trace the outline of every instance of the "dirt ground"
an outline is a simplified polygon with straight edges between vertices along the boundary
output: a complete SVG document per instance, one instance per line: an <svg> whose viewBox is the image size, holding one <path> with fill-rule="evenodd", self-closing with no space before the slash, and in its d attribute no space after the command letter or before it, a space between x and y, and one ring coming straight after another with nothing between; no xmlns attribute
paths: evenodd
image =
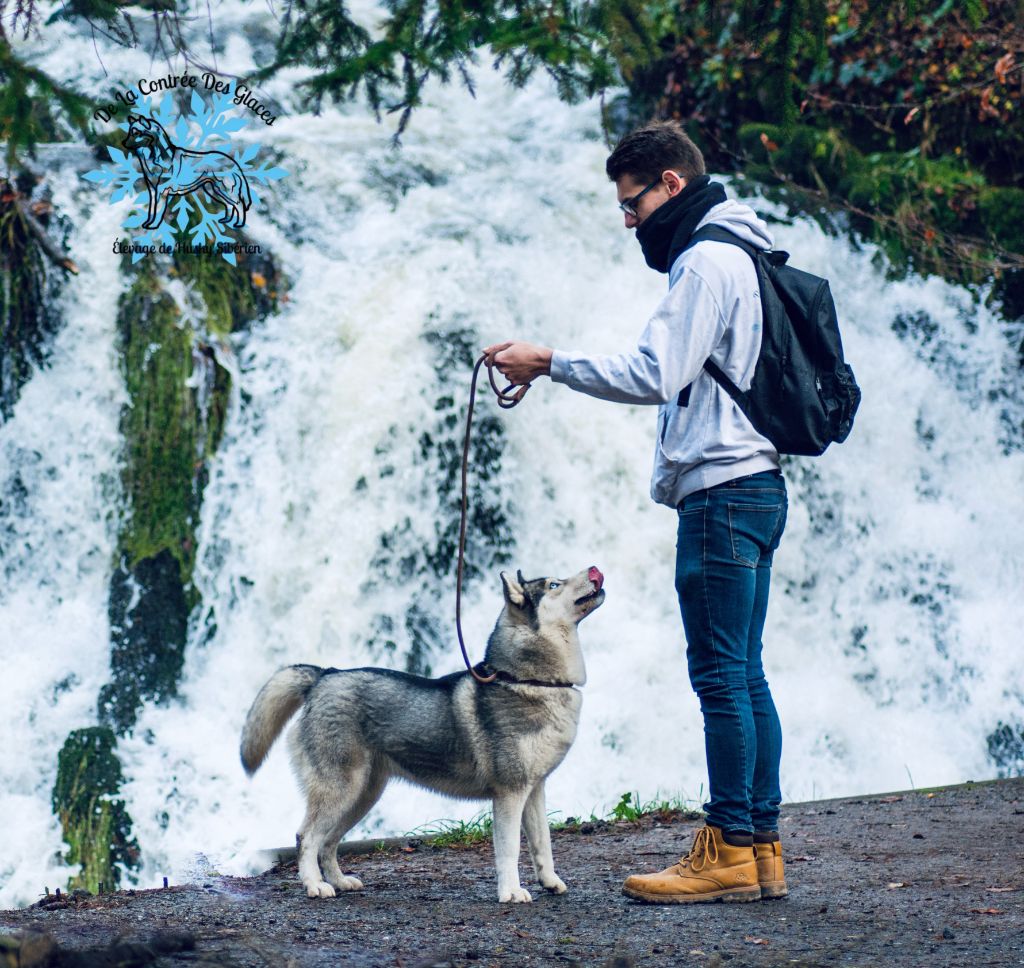
<svg viewBox="0 0 1024 968"><path fill-rule="evenodd" d="M252 879L213 876L206 882L157 890L44 900L32 909L0 912L0 966L159 966L505 966L554 965L615 966L856 966L1024 966L1024 778L938 789L785 805L781 825L790 895L782 900L726 905L649 906L628 901L619 890L629 872L660 870L684 853L700 821L674 816L578 827L553 834L556 866L570 892L556 897L535 889L533 904L498 905L490 845L439 849L416 841L342 858L342 867L364 880L364 890L330 899L307 899L291 859ZM530 868L524 849L520 870Z"/></svg>

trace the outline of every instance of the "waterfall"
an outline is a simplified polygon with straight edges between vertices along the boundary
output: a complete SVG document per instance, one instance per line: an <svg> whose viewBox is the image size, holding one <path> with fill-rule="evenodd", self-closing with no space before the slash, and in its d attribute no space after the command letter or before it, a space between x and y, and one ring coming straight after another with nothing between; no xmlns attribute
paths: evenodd
<svg viewBox="0 0 1024 968"><path fill-rule="evenodd" d="M249 135L279 152L289 170L264 212L250 212L250 233L278 257L292 284L281 312L230 338L234 397L202 506L195 579L203 604L192 620L180 699L146 707L119 749L127 782L122 791L142 849L141 886L190 877L200 853L222 873L250 872L254 850L290 843L303 810L282 742L252 781L237 760L240 727L255 692L279 665L301 661L340 668L371 664L443 674L458 669L451 548L458 495L452 453L460 443L471 359L481 347L510 336L598 354L631 348L667 282L647 268L615 205L597 103L565 106L542 77L515 91L482 67L474 98L457 86L431 88L397 149L361 102L305 115L294 106L294 74L275 79L263 92L284 108L274 125ZM964 290L935 279L888 280L878 256L761 197L740 196L766 217L796 266L829 277L863 401L851 439L817 459L787 459L791 516L776 561L763 657L785 732L781 781L785 801L978 780L1024 769L1024 675L1018 653L1024 618L1024 441L1018 330ZM706 790L702 720L686 676L683 633L673 586L676 514L648 499L656 410L603 403L540 379L519 409L501 413L482 395L478 444L487 451L471 497L480 514L468 538L475 571L463 607L467 644L478 659L501 605L500 568L561 577L595 564L606 574L607 603L580 627L589 676L577 742L548 783L548 808L565 816L604 812L625 791L699 799ZM120 211L57 156L48 164L55 206L72 220L71 252L83 271L65 287L50 365L33 376L0 434L0 641L5 668L0 777L0 906L24 905L63 879L61 831L50 806L58 749L70 730L95 723L95 698L109 671L108 601L122 454L117 421L125 391L117 368L114 315L125 280L112 250ZM101 46L106 79L89 34L55 23L36 62L96 93L149 72L148 55ZM395 784L351 837L402 833L439 817L468 818L484 807ZM218 68L243 71L271 23L268 12L232 0L216 8L217 27L232 36Z"/></svg>

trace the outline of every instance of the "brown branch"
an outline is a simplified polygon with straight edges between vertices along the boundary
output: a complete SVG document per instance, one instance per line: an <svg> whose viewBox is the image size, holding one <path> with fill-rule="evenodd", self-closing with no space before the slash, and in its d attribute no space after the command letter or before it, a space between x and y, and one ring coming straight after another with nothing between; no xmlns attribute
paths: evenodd
<svg viewBox="0 0 1024 968"><path fill-rule="evenodd" d="M805 96L820 102L825 102L824 107L834 106L859 109L866 111L880 111L903 110L908 111L914 108L931 107L953 102L992 84L992 79L987 77L960 84L957 89L936 97L927 97L923 100L873 103L842 100L826 94L808 90ZM1007 70L1003 77L1007 77L1024 72L1024 62Z"/></svg>
<svg viewBox="0 0 1024 968"><path fill-rule="evenodd" d="M79 269L74 261L64 254L59 248L24 202L23 197L14 192L12 202L30 231L35 237L41 248L51 261L60 268L74 275L79 274Z"/></svg>

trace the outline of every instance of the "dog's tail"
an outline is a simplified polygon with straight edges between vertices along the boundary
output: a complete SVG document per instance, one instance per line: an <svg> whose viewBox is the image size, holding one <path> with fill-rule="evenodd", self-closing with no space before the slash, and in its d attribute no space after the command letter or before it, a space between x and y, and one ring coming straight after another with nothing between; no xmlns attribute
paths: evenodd
<svg viewBox="0 0 1024 968"><path fill-rule="evenodd" d="M319 680L324 670L312 665L293 665L281 669L273 675L258 693L248 714L242 732L240 751L242 765L248 775L252 776L262 763L274 742L290 718L301 706L310 690Z"/></svg>

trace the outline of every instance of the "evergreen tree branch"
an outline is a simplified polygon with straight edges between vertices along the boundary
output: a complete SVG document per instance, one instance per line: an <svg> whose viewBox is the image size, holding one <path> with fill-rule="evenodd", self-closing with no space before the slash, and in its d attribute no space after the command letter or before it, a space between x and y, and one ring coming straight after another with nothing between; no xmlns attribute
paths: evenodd
<svg viewBox="0 0 1024 968"><path fill-rule="evenodd" d="M330 0L290 0L285 27L274 62L253 76L254 81L264 80L289 67L312 67L315 74L298 84L319 111L325 96L337 102L353 98L361 88L379 119L381 109L400 113L398 136L402 133L414 109L422 103L423 89L431 78L447 84L455 74L472 93L471 70L479 50L487 47L494 56L493 64L513 86L521 86L540 68L555 80L560 97L571 102L596 93L619 81L635 62L654 55L654 46L642 6L634 0L599 0L593 3L553 2L462 2L458 0L388 0L389 13L376 40L352 19L345 4Z"/></svg>
<svg viewBox="0 0 1024 968"><path fill-rule="evenodd" d="M47 73L24 62L14 52L5 36L0 36L0 138L6 143L5 158L8 169L13 169L20 151L24 150L34 156L35 145L39 142L58 139L58 123L51 110L52 103L58 105L65 119L86 138L90 137L88 122L97 105L90 99L51 78Z"/></svg>

